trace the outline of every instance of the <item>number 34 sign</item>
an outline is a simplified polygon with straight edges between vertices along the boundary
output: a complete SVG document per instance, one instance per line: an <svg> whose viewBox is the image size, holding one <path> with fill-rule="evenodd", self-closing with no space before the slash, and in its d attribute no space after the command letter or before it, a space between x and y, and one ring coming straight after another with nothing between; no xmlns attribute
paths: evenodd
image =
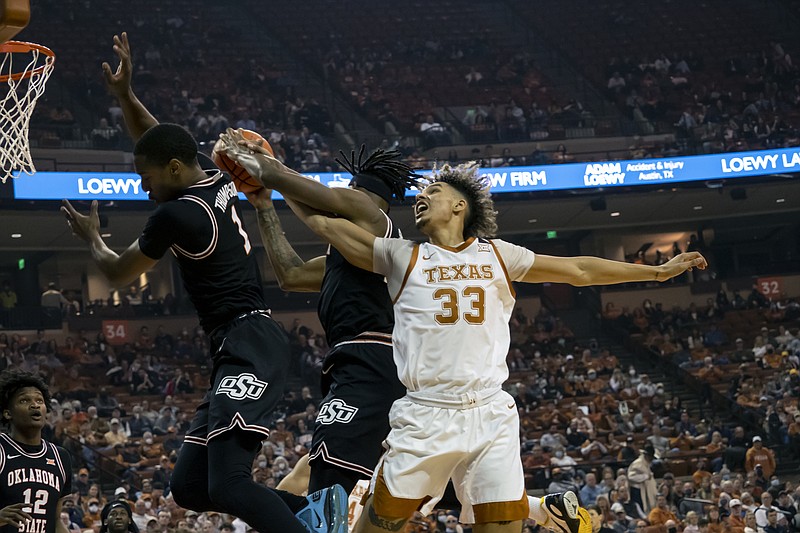
<svg viewBox="0 0 800 533"><path fill-rule="evenodd" d="M777 299L781 297L782 291L782 278L770 277L768 278L758 278L757 283L760 292L770 299Z"/></svg>
<svg viewBox="0 0 800 533"><path fill-rule="evenodd" d="M102 323L102 330L105 336L107 342L111 345L120 345L129 341L129 328L128 321L122 320L104 320Z"/></svg>

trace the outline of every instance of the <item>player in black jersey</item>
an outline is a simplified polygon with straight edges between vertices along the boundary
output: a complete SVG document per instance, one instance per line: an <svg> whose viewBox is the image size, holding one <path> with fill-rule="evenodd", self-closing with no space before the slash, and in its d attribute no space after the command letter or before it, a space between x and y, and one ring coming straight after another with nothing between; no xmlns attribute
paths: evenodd
<svg viewBox="0 0 800 533"><path fill-rule="evenodd" d="M405 394L405 388L399 381L393 359L391 337L394 321L392 303L383 277L353 266L332 246L325 255L305 262L297 255L285 237L270 197L271 191L263 189L246 195L257 210L260 232L281 288L290 291L320 291L318 314L331 349L323 364L322 380L323 399L316 420L309 458L311 469L307 490L312 491L338 482L350 492L360 479L369 479L383 451L382 442L390 430L388 414L393 402ZM400 233L386 213L393 195L402 200L408 187L415 185L417 178L410 167L399 161L399 152L377 150L364 160L364 146L358 154L336 161L353 175L349 188L329 188L306 178L282 165L259 174L260 179L286 196L325 211L334 212L380 237L401 237ZM237 131L223 141L238 143Z"/></svg>
<svg viewBox="0 0 800 533"><path fill-rule="evenodd" d="M67 533L67 529L59 519L62 505L62 498L71 495L72 481L71 458L66 450L42 439L42 430L46 422L47 407L50 403L49 388L39 376L25 372L7 370L0 374L0 408L3 424L10 426L10 434L0 434L0 499L0 533Z"/></svg>
<svg viewBox="0 0 800 533"><path fill-rule="evenodd" d="M281 398L289 364L288 341L284 332L270 317L263 299L260 274L243 224L236 190L232 182L198 151L195 139L178 124L159 124L134 95L130 85L132 65L126 34L114 37L114 49L121 62L116 72L103 65L110 91L119 99L127 127L135 141L134 163L144 191L158 204L138 239L119 255L107 247L100 236L97 202L93 202L89 216L80 214L65 200L62 209L74 234L88 243L92 258L106 277L117 285L126 285L154 266L168 250L175 256L186 288L210 342L212 366L211 386L197 411L182 446L170 484L177 504L196 511L219 511L237 516L262 533L289 533L324 532L347 533L347 494L338 486L304 498L271 490L252 481L251 466L261 442L269 435L268 424L273 410Z"/></svg>

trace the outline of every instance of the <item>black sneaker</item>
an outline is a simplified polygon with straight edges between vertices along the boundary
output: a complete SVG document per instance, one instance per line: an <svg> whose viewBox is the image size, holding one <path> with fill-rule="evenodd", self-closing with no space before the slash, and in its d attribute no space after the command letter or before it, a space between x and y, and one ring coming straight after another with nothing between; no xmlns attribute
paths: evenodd
<svg viewBox="0 0 800 533"><path fill-rule="evenodd" d="M541 525L544 527L560 533L591 533L592 530L591 521L587 511L579 506L577 495L572 491L567 491L563 493L550 494L541 498L541 503L548 516L547 522Z"/></svg>

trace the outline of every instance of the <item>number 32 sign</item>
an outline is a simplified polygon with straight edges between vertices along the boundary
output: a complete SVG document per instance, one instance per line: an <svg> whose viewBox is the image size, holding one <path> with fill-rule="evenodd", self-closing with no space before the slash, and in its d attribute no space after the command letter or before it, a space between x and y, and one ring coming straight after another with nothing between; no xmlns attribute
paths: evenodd
<svg viewBox="0 0 800 533"><path fill-rule="evenodd" d="M780 298L782 293L782 287L781 278L769 277L771 278L758 278L757 283L760 292L768 298L775 299Z"/></svg>

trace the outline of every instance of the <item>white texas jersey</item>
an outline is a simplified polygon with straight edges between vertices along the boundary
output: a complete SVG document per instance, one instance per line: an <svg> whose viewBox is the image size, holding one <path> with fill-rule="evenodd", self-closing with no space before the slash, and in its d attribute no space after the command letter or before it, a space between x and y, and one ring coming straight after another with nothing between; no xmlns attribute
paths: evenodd
<svg viewBox="0 0 800 533"><path fill-rule="evenodd" d="M458 396L474 391L498 389L508 377L506 359L510 342L509 321L516 301L510 281L521 279L533 265L535 256L530 250L499 240L469 239L457 248L451 248L397 239L375 239L374 270L386 275L390 294L394 301L395 323L393 333L394 357L400 381L412 392L449 396Z"/></svg>

